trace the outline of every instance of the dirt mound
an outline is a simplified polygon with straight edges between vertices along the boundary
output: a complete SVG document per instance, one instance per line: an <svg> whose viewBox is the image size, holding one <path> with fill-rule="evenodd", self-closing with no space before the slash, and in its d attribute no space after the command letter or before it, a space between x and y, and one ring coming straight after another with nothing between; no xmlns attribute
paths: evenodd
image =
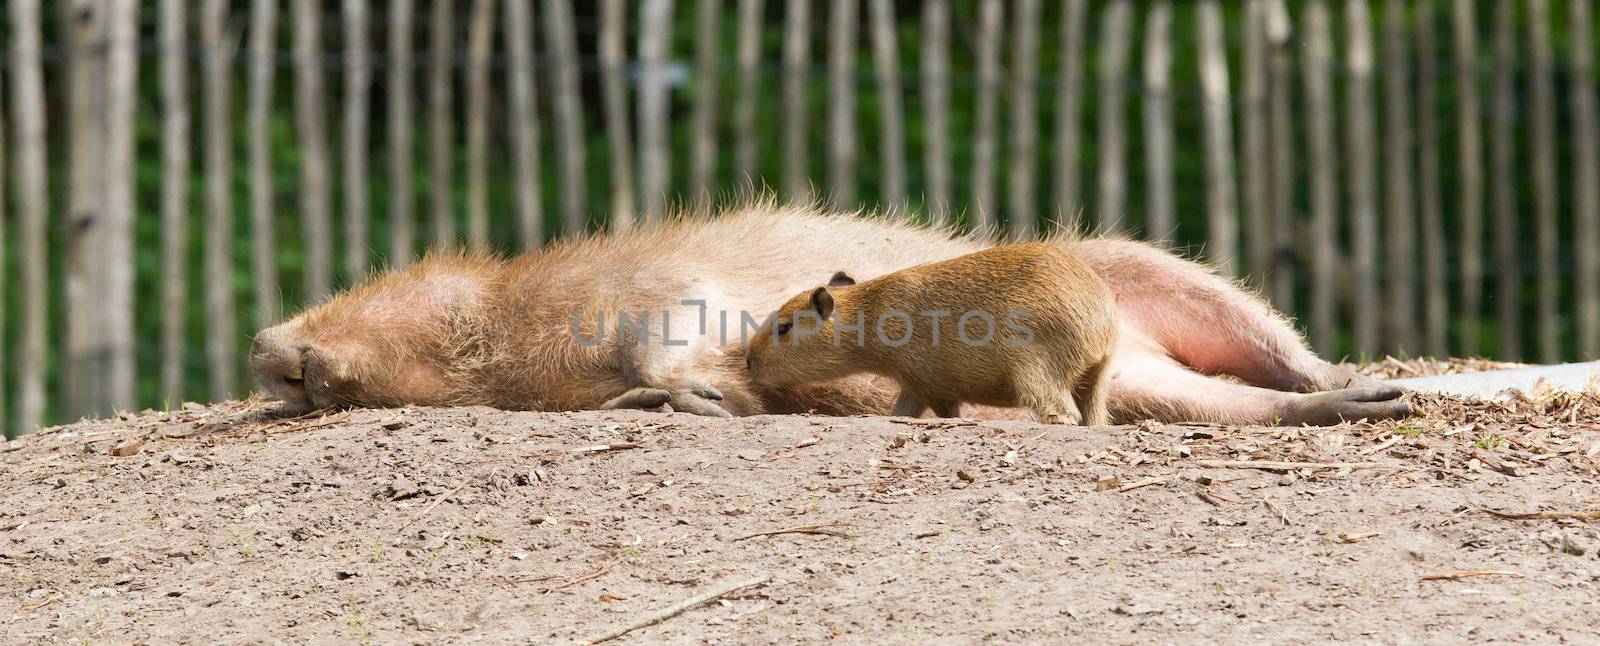
<svg viewBox="0 0 1600 646"><path fill-rule="evenodd" d="M1089 639L1097 642L1586 640L1594 635L1589 615L1600 579L1600 531L1576 518L1513 520L1485 512L1577 512L1600 509L1600 432L1590 398L1538 413L1495 417L1482 404L1418 402L1435 416L1396 424L1311 428L1241 429L1204 426L1042 427L1031 423L775 416L727 420L639 413L540 414L476 409L361 410L303 419L275 419L268 404L237 403L65 426L0 446L0 631L6 642L567 642L603 634L730 582L771 578L626 634L624 640L783 642L841 637L857 642Z"/></svg>

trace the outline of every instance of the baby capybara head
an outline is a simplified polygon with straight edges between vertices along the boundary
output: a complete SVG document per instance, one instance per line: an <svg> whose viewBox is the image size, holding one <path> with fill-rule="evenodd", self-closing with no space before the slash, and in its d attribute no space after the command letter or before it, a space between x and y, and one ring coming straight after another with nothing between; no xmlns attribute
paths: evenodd
<svg viewBox="0 0 1600 646"><path fill-rule="evenodd" d="M821 286L795 296L785 303L748 343L746 363L753 380L762 385L778 387L827 379L848 373L853 368L849 360L855 339L852 334L840 339L835 339L833 318L837 305L836 296L846 294L855 284L854 279L842 272L837 272L826 286Z"/></svg>
<svg viewBox="0 0 1600 646"><path fill-rule="evenodd" d="M405 269L389 272L257 334L250 350L250 368L263 390L283 401L288 412L355 406L447 405L460 402L467 394L471 380L462 377L461 353L481 340L484 315L499 263L486 257L431 257Z"/></svg>

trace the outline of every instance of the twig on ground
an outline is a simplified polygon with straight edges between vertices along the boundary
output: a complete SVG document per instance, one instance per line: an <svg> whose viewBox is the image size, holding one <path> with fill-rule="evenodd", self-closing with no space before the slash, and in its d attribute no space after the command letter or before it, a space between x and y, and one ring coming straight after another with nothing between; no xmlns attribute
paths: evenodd
<svg viewBox="0 0 1600 646"><path fill-rule="evenodd" d="M424 518L446 499L457 494L468 485L471 481L467 480L433 501L399 528L395 531L397 532L405 529Z"/></svg>
<svg viewBox="0 0 1600 646"><path fill-rule="evenodd" d="M1262 502L1268 509L1276 514L1284 525L1288 526L1293 524L1286 512L1274 504L1270 499L1263 497Z"/></svg>
<svg viewBox="0 0 1600 646"><path fill-rule="evenodd" d="M37 610L61 600L62 597L59 593L51 592L44 601L34 605L24 607L24 610L31 611Z"/></svg>
<svg viewBox="0 0 1600 646"><path fill-rule="evenodd" d="M741 590L765 584L771 581L770 575L726 581L687 599L644 616L628 624L615 627L581 642L591 645L611 640L634 630L654 625L662 622L697 606Z"/></svg>
<svg viewBox="0 0 1600 646"><path fill-rule="evenodd" d="M1354 543L1371 538L1381 536L1381 532L1371 531L1366 532L1342 532L1338 534L1338 538L1345 543Z"/></svg>
<svg viewBox="0 0 1600 646"><path fill-rule="evenodd" d="M1479 507L1480 510L1497 517L1516 520L1552 520L1571 519L1587 521L1600 521L1600 510L1573 512L1569 511L1510 513Z"/></svg>
<svg viewBox="0 0 1600 646"><path fill-rule="evenodd" d="M315 422L304 423L288 426L281 428L274 428L268 427L264 432L271 434L281 434L306 430L323 427L346 421L346 416L340 416L338 417L326 417Z"/></svg>
<svg viewBox="0 0 1600 646"><path fill-rule="evenodd" d="M826 528L848 526L843 523L832 523L830 524L822 524L790 527L779 529L752 533L732 539L728 542L735 542L755 537L794 533L826 535L840 537L850 537L847 533Z"/></svg>
<svg viewBox="0 0 1600 646"><path fill-rule="evenodd" d="M1436 580L1457 580L1471 577L1484 576L1511 576L1521 578L1526 576L1522 572L1507 570L1469 570L1463 571L1434 574L1421 576L1421 579L1425 581Z"/></svg>
<svg viewBox="0 0 1600 646"><path fill-rule="evenodd" d="M598 578L604 575L610 571L617 561L613 559L594 571L569 580L557 585L545 589L544 592L549 593L576 585L591 580Z"/></svg>
<svg viewBox="0 0 1600 646"><path fill-rule="evenodd" d="M1144 487L1158 484L1162 484L1166 482L1167 478L1163 476L1157 476L1125 485L1117 489L1117 492L1123 493Z"/></svg>
<svg viewBox="0 0 1600 646"><path fill-rule="evenodd" d="M639 448L639 444L627 442L618 442L614 443L573 449L570 451L574 453L595 452L599 452Z"/></svg>
<svg viewBox="0 0 1600 646"><path fill-rule="evenodd" d="M1370 455L1381 452L1393 446L1399 442L1402 436L1398 434L1394 434L1387 440L1375 446L1364 449L1359 452L1362 455Z"/></svg>
<svg viewBox="0 0 1600 646"><path fill-rule="evenodd" d="M1349 462L1331 463L1309 462L1263 461L1198 460L1194 463L1200 467L1211 468L1238 468L1283 471L1303 469L1353 469L1376 468L1402 468L1397 466L1374 462Z"/></svg>

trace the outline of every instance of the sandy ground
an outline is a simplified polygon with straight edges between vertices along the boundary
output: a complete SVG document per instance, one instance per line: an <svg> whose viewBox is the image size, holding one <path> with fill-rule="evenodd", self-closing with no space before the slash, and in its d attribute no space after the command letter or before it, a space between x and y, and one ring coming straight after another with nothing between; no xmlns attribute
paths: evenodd
<svg viewBox="0 0 1600 646"><path fill-rule="evenodd" d="M1107 643L1572 641L1600 640L1600 525L1570 518L1510 519L1490 512L1581 512L1600 508L1600 395L1519 400L1495 407L1419 400L1426 416L1398 424L1267 430L1200 426L1046 427L1030 423L773 416L726 420L643 413L540 414L476 409L359 410L306 419L275 418L270 403L234 403L60 427L0 447L0 642L215 643L542 643L582 641L728 583L765 580L624 635L624 642L947 642L1084 640ZM1317 465L1240 467L1275 460Z"/></svg>

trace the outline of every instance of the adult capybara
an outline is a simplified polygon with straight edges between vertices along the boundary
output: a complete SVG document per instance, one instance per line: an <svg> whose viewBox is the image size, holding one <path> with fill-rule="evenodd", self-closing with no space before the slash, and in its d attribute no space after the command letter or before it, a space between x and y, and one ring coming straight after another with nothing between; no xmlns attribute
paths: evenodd
<svg viewBox="0 0 1600 646"><path fill-rule="evenodd" d="M762 386L779 387L827 381L865 372L890 378L900 386L892 414L916 417L930 408L940 417L957 417L963 403L1028 409L1039 422L1102 425L1108 423L1105 382L1117 332L1116 304L1098 275L1060 246L1041 243L1002 245L945 261L916 266L860 283L841 270L828 283L790 298L748 343L746 359L753 381Z"/></svg>
<svg viewBox="0 0 1600 646"><path fill-rule="evenodd" d="M920 264L945 260L991 246L984 240L879 217L824 213L810 207L779 207L762 201L718 216L683 216L626 233L568 239L507 261L472 255L445 255L378 277L257 334L251 354L251 366L262 386L292 409L335 406L484 404L508 409L571 410L610 407L651 408L715 415L781 412L868 413L887 409L895 393L892 381L868 377L781 389L759 388L748 379L741 356L721 350L751 312L763 317L816 278L840 269L864 280ZM1316 357L1287 321L1258 298L1197 264L1148 245L1123 239L1065 237L1052 240L1097 272L1117 300L1119 327L1111 368L1109 409L1113 421L1196 421L1241 424L1327 424L1344 419L1401 417L1410 413L1398 389L1356 375ZM602 313L615 320L626 312L630 322L649 316L643 335L607 334Z"/></svg>

